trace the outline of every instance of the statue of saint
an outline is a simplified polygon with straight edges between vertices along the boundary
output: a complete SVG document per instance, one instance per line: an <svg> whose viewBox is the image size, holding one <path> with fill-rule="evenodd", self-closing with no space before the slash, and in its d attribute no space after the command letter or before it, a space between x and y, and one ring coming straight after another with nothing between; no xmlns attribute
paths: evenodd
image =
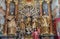
<svg viewBox="0 0 60 39"><path fill-rule="evenodd" d="M20 25L20 29L23 34L25 33L25 24L23 19L21 19Z"/></svg>
<svg viewBox="0 0 60 39"><path fill-rule="evenodd" d="M27 14L26 25L26 33L27 35L31 35L32 28L31 21L31 15L29 14Z"/></svg>
<svg viewBox="0 0 60 39"><path fill-rule="evenodd" d="M49 16L48 16L44 14L41 19L42 19L41 22L41 27L44 28L40 30L42 30L42 34L49 34L49 28L50 20Z"/></svg>
<svg viewBox="0 0 60 39"><path fill-rule="evenodd" d="M16 23L14 17L15 16L8 16L7 20L8 18L8 34L11 35L16 35Z"/></svg>

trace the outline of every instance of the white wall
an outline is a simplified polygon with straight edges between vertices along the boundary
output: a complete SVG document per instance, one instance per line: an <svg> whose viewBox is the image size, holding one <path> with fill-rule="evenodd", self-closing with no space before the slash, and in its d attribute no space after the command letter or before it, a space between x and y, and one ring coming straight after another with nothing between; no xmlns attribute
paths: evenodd
<svg viewBox="0 0 60 39"><path fill-rule="evenodd" d="M57 6L56 13L56 18L60 17L59 16L59 9L58 4L58 0L53 0L52 5L52 10L54 10Z"/></svg>

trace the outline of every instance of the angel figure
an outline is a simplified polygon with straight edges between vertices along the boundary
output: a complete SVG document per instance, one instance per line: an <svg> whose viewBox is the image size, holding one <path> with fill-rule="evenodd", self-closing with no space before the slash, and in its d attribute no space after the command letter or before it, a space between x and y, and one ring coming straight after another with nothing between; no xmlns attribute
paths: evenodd
<svg viewBox="0 0 60 39"><path fill-rule="evenodd" d="M8 21L8 34L11 35L16 35L16 23L14 17L15 16L9 16L7 17Z"/></svg>

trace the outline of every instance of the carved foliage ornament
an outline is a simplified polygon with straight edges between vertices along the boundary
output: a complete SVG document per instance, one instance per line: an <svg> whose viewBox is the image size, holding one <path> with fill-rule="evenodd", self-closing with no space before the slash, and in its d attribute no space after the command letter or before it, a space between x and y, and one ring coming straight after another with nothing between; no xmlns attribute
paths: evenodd
<svg viewBox="0 0 60 39"><path fill-rule="evenodd" d="M24 16L26 16L27 13L30 13L32 17L33 16L36 17L34 16L39 16L39 10L40 12L39 7L40 6L36 6L39 5L39 2L36 3L38 4L30 5L19 2L19 13ZM38 7L38 8L37 9L37 7Z"/></svg>

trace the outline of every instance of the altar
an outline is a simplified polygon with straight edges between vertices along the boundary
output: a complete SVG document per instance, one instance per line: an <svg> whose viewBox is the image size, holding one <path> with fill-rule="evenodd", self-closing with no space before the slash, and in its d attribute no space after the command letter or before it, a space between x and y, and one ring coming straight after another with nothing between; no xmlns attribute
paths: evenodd
<svg viewBox="0 0 60 39"><path fill-rule="evenodd" d="M54 35L55 35L53 31L53 27L52 16L52 12L51 8L52 0L8 0L4 1L6 2L6 8L5 12L2 8L2 6L0 12L5 14L3 14L4 23L2 24L3 26L2 30L1 28L0 30L3 35L10 39L11 39L13 39L13 38L16 39L15 35L16 36L19 36L17 38L19 39L23 39L21 38L26 39L31 39L36 38L34 39L39 39L39 35L41 38L42 39L49 39L53 38L51 39L54 39ZM13 37L11 38L9 38L11 37L9 36ZM2 10L2 11L1 12L1 10ZM1 25L1 27L2 27L2 26ZM2 37L3 37L3 36L2 35ZM51 38L50 38L50 37L51 37Z"/></svg>

